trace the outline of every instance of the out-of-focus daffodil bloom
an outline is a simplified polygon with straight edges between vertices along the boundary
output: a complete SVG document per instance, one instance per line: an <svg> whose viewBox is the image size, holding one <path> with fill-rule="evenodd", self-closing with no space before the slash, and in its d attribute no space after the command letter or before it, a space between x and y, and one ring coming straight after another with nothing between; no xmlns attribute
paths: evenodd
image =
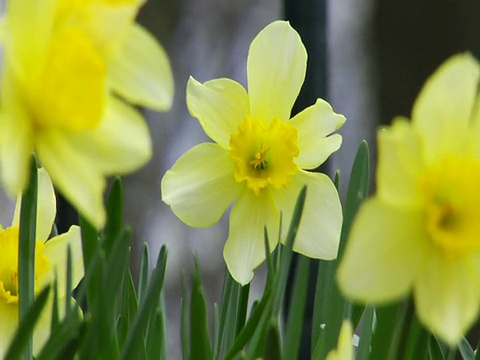
<svg viewBox="0 0 480 360"><path fill-rule="evenodd" d="M480 66L470 54L462 54L453 57L444 63L426 83L414 105L411 122L403 118L395 119L392 126L378 132L379 162L377 172L377 194L363 205L354 223L343 261L340 266L338 276L340 287L346 295L354 299L371 303L386 303L413 293L417 314L422 323L451 346L456 344L478 316L480 301L480 110L478 87L480 79Z"/></svg>
<svg viewBox="0 0 480 360"><path fill-rule="evenodd" d="M35 255L34 284L35 293L39 292L48 284L53 284L56 275L59 300L59 309L64 309L66 278L67 247L71 247L72 261L72 285L76 286L84 274L81 242L80 227L72 226L68 232L49 239L56 212L56 202L53 187L47 172L43 169L38 169L38 202L37 211ZM0 358L3 359L18 326L18 312L19 308L18 299L18 248L20 201L20 196L16 206L14 218L11 226L5 229L0 226L0 351ZM49 335L50 331L51 311L52 305L50 300L45 307L34 332L34 352L39 351Z"/></svg>
<svg viewBox="0 0 480 360"><path fill-rule="evenodd" d="M326 175L304 171L320 166L341 144L341 136L337 134L329 135L344 124L346 118L333 112L329 104L320 99L312 106L290 119L291 110L305 77L307 53L298 34L286 21L276 21L264 28L253 41L250 47L247 63L248 92L237 82L224 78L201 83L190 77L187 87L187 105L191 114L198 119L205 132L215 143L202 143L185 153L166 174L162 181L162 197L180 219L190 226L206 227L216 223L231 204L235 202L230 215L230 232L224 248L224 257L230 273L237 282L245 285L253 278L253 270L265 259L264 240L264 227L268 232L271 250L276 247L279 236L280 212L283 216L282 236L286 234L298 194L304 185L308 186L306 202L293 250L314 258L331 259L336 258L342 219L341 205L334 185Z"/></svg>
<svg viewBox="0 0 480 360"><path fill-rule="evenodd" d="M101 227L105 219L102 197L106 176L133 171L145 163L151 157L151 143L147 125L138 112L124 101L164 111L170 107L173 90L173 83L169 63L163 50L146 30L133 22L143 0L44 0L40 1L14 0L8 2L6 14L1 27L1 38L4 50L0 99L0 161L2 181L10 193L15 194L23 190L27 183L30 155L33 149L41 163L49 172L54 183L66 198L96 227Z"/></svg>
<svg viewBox="0 0 480 360"><path fill-rule="evenodd" d="M354 360L353 335L353 331L351 321L345 320L341 328L338 341L337 349L332 351L328 353L326 360Z"/></svg>

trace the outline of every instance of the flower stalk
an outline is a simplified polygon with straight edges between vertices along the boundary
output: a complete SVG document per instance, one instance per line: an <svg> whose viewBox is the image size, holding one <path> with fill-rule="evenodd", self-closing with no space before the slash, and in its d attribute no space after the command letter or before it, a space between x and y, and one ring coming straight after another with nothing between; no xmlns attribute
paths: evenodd
<svg viewBox="0 0 480 360"><path fill-rule="evenodd" d="M20 221L18 259L18 271L19 313L19 321L23 320L27 314L30 307L34 300L34 285L35 255L36 226L37 210L37 189L38 185L37 172L37 163L35 157L32 155L31 162L30 179L27 188L22 195L22 201L20 217ZM28 360L32 360L33 344L33 340L31 335L24 350L22 358Z"/></svg>

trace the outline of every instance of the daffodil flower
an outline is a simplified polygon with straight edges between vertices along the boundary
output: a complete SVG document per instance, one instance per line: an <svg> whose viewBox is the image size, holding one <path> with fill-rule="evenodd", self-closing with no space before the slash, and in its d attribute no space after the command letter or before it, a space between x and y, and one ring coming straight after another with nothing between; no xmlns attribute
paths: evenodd
<svg viewBox="0 0 480 360"><path fill-rule="evenodd" d="M130 172L144 164L151 157L151 143L148 128L138 111L122 100L159 110L168 109L171 103L173 83L168 60L163 50L145 29L133 22L143 0L44 0L40 1L14 0L8 2L6 13L0 28L0 37L4 50L0 99L0 155L1 177L4 185L10 193L15 194L23 190L27 184L30 155L33 149L41 163L49 172L54 183L66 198L96 227L102 227L105 219L102 197L108 175Z"/></svg>
<svg viewBox="0 0 480 360"><path fill-rule="evenodd" d="M480 76L479 63L470 54L461 54L448 59L426 83L414 104L411 122L403 118L395 119L392 126L378 133L379 161L377 171L377 193L362 206L354 223L343 261L339 267L338 281L345 294L354 299L371 303L386 303L413 294L417 314L422 323L450 345L456 345L466 331L477 318L480 304L480 121L478 87Z"/></svg>
<svg viewBox="0 0 480 360"><path fill-rule="evenodd" d="M253 41L250 47L247 63L248 92L237 82L224 78L201 83L190 77L187 87L187 105L191 114L198 119L205 132L215 143L201 143L183 155L165 175L162 181L162 199L170 205L174 213L189 226L206 227L216 223L231 204L235 202L230 215L230 230L224 249L224 257L230 273L237 282L245 285L253 278L253 270L265 259L264 230L266 226L271 249L275 248L279 240L280 212L283 217L282 235L286 234L298 194L304 185L308 186L306 202L293 250L314 258L336 259L342 216L341 207L336 189L330 179L324 174L304 171L320 166L341 144L341 136L337 134L329 135L343 125L345 118L335 113L327 102L320 99L312 106L290 119L291 110L305 77L307 53L298 34L286 21L276 21L264 28Z"/></svg>
<svg viewBox="0 0 480 360"><path fill-rule="evenodd" d="M80 227L72 226L68 232L49 239L56 213L56 202L53 187L47 172L43 169L38 169L38 191L35 252L34 287L35 293L40 292L45 286L54 282L56 276L60 309L64 308L63 303L65 299L67 250L70 246L72 257L72 285L76 286L84 274L81 242ZM3 359L18 326L18 313L19 309L18 296L18 255L20 200L20 195L16 207L12 225L5 229L0 225L0 350L0 359ZM50 331L51 311L52 305L50 296L50 301L46 305L35 328L34 335L34 352L38 352L48 338Z"/></svg>
<svg viewBox="0 0 480 360"><path fill-rule="evenodd" d="M337 347L336 349L329 352L327 356L326 360L354 360L353 334L352 323L348 320L344 320L340 332Z"/></svg>

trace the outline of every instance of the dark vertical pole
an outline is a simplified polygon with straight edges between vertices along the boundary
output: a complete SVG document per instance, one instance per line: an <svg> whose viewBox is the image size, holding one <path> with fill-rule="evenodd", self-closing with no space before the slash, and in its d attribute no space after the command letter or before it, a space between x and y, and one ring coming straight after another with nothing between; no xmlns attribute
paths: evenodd
<svg viewBox="0 0 480 360"><path fill-rule="evenodd" d="M327 99L327 71L326 0L284 0L284 11L285 17L299 33L307 50L308 55L307 70L306 78L299 96L295 104L292 112L292 116L309 106L314 104L317 98ZM311 359L311 334L313 313L314 293L316 281L316 275L318 271L318 261L311 261L309 280L309 287L303 325L303 330L298 359ZM285 311L288 312L292 288L292 282L294 278L294 273L298 259L298 254L293 257L286 293ZM328 172L328 163L321 166L323 171Z"/></svg>

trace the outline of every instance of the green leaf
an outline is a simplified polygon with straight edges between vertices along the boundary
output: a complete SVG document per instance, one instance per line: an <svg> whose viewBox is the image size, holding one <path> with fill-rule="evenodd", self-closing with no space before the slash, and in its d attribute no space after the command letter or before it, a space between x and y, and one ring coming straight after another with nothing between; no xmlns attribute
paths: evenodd
<svg viewBox="0 0 480 360"><path fill-rule="evenodd" d="M343 254L354 218L358 209L368 194L369 176L369 152L367 143L363 140L359 146L353 165L347 193L346 203L344 211L344 216L337 258L334 262L333 266L335 270L332 276L335 277L336 269L337 264L341 261ZM327 288L328 298L328 303L326 304L328 311L325 328L316 341L314 349L314 359L324 359L329 352L336 347L340 331L344 317L351 315L352 308L352 304L346 300L340 292L334 280L329 291Z"/></svg>
<svg viewBox="0 0 480 360"><path fill-rule="evenodd" d="M193 273L193 279L190 309L190 359L194 360L197 359L211 359L213 355L210 342L208 326L208 317L204 293L198 261L195 261L195 269Z"/></svg>
<svg viewBox="0 0 480 360"><path fill-rule="evenodd" d="M18 253L18 284L19 317L20 321L26 317L31 305L34 301L35 261L36 220L37 218L37 200L38 192L37 163L35 157L32 156L29 170L30 176L29 182L25 191L22 195L20 214ZM26 341L23 358L30 360L32 356L33 345L31 336Z"/></svg>
<svg viewBox="0 0 480 360"><path fill-rule="evenodd" d="M236 284L231 276L228 271L225 271L225 275L223 284L222 291L220 306L220 312L218 315L219 317L214 329L215 333L214 338L213 352L214 350L213 358L216 360L220 359L222 354L222 345L224 342L226 331L225 332L226 322L228 312L231 307L231 298L232 289ZM230 346L230 344L225 344L226 347Z"/></svg>
<svg viewBox="0 0 480 360"><path fill-rule="evenodd" d="M182 291L181 302L181 345L182 349L183 359L190 359L189 342L189 334L188 330L189 328L188 311L189 307L186 282L185 279L185 275L182 271L182 276L181 287Z"/></svg>
<svg viewBox="0 0 480 360"><path fill-rule="evenodd" d="M98 243L99 243L98 234L97 230L93 227L89 221L87 220L80 214L79 217L79 221L81 229L82 243L82 248L84 264L84 269L89 269L92 261L97 251Z"/></svg>
<svg viewBox="0 0 480 360"><path fill-rule="evenodd" d="M106 206L106 213L107 215L105 227L103 233L104 247L107 254L109 254L112 247L115 241L121 234L123 223L123 186L120 178L116 176L111 187Z"/></svg>
<svg viewBox="0 0 480 360"><path fill-rule="evenodd" d="M370 305L365 307L365 311L363 315L363 320L359 340L359 344L357 352L357 360L365 360L369 359L371 345L371 341L373 328L374 316L375 312L373 306Z"/></svg>
<svg viewBox="0 0 480 360"><path fill-rule="evenodd" d="M253 336L255 332L260 330L266 325L266 321L269 317L269 310L267 306L271 303L271 289L267 289L264 293L260 302L256 306L252 307L251 311L250 316L247 321L241 332L239 333L231 347L229 349L225 357L225 360L232 359L247 343Z"/></svg>
<svg viewBox="0 0 480 360"><path fill-rule="evenodd" d="M149 278L150 266L150 257L148 244L144 243L141 256L140 263L139 285L138 286L138 301L141 302L147 288Z"/></svg>
<svg viewBox="0 0 480 360"><path fill-rule="evenodd" d="M435 336L431 336L428 343L428 347L429 359L432 360L445 360L445 357L443 352L438 341Z"/></svg>
<svg viewBox="0 0 480 360"><path fill-rule="evenodd" d="M243 286L240 289L237 314L236 328L235 335L238 335L245 325L247 313L248 303L250 288L250 283Z"/></svg>
<svg viewBox="0 0 480 360"><path fill-rule="evenodd" d="M278 319L279 314L288 276L293 250L293 245L300 222L306 197L307 188L304 186L298 195L292 218L287 235L284 248L282 247L280 259L280 263L281 265L278 271L278 274L275 279L272 309L272 317Z"/></svg>
<svg viewBox="0 0 480 360"><path fill-rule="evenodd" d="M458 346L458 349L464 360L474 360L475 356L474 350L472 348L468 341L465 337L462 337L462 338Z"/></svg>
<svg viewBox="0 0 480 360"><path fill-rule="evenodd" d="M121 301L119 305L120 311L120 315L117 327L117 336L121 347L123 345L127 337L128 331L132 324L138 308L138 304L136 294L130 269L127 266L124 270L124 277L122 287L122 292Z"/></svg>
<svg viewBox="0 0 480 360"><path fill-rule="evenodd" d="M376 325L372 340L372 350L370 360L383 360L388 359L390 348L394 340L395 330L398 327L397 320L401 306L397 303L389 305L376 307Z"/></svg>
<svg viewBox="0 0 480 360"><path fill-rule="evenodd" d="M158 308L151 317L149 321L148 332L146 339L146 349L147 359L162 359L162 349L167 345L162 342L163 338L162 331L163 333L163 323L164 321L162 312Z"/></svg>
<svg viewBox="0 0 480 360"><path fill-rule="evenodd" d="M68 246L67 251L67 260L66 279L65 298L65 315L67 316L70 312L72 308L72 295L73 291L72 278L72 257L71 250L70 246Z"/></svg>
<svg viewBox="0 0 480 360"><path fill-rule="evenodd" d="M71 311L68 316L64 319L50 336L37 358L37 360L62 359L73 359L80 341L80 338L84 324L77 312Z"/></svg>
<svg viewBox="0 0 480 360"><path fill-rule="evenodd" d="M34 301L21 321L13 339L7 352L5 359L19 359L21 355L25 356L25 350L28 346L33 334L34 327L40 316L42 311L45 306L48 299L50 288L48 285L47 287L43 289Z"/></svg>
<svg viewBox="0 0 480 360"><path fill-rule="evenodd" d="M301 341L303 328L308 286L309 282L310 265L310 261L306 256L298 255L299 260L296 271L292 294L286 326L284 344L284 353L286 359L297 359Z"/></svg>
<svg viewBox="0 0 480 360"><path fill-rule="evenodd" d="M271 321L267 329L265 341L264 351L264 355L263 360L280 360L283 358L282 355L281 342L279 330L277 321ZM294 359L292 358L287 358L288 359Z"/></svg>
<svg viewBox="0 0 480 360"><path fill-rule="evenodd" d="M149 316L158 303L160 294L163 287L165 275L167 255L167 251L165 246L162 246L157 262L156 266L152 274L151 280L146 293L143 299L140 303L139 308L131 328L121 352L120 359L126 360L129 359L135 359L143 343L143 337L139 335L144 333L149 320Z"/></svg>

